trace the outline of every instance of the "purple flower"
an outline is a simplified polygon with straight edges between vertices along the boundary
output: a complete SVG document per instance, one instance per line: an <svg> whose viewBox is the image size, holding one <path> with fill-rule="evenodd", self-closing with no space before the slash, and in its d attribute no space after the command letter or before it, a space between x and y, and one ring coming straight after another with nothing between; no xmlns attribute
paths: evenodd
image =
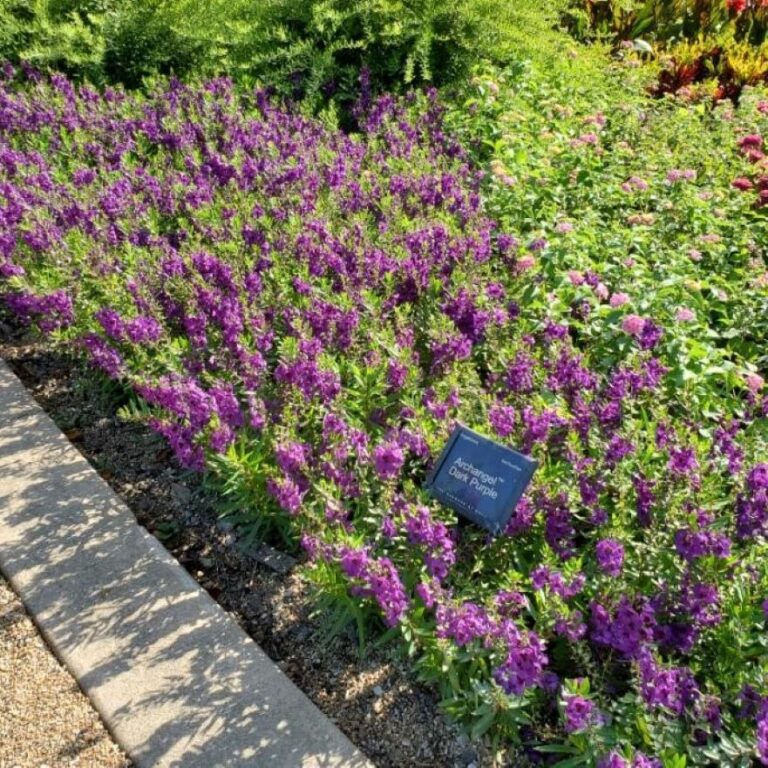
<svg viewBox="0 0 768 768"><path fill-rule="evenodd" d="M36 295L24 292L20 293L9 293L2 296L9 309L25 322L35 321L42 332L47 334L57 329L69 327L74 321L74 308L71 296L64 289L45 295Z"/></svg>
<svg viewBox="0 0 768 768"><path fill-rule="evenodd" d="M574 544L575 530L571 511L568 505L566 494L559 494L553 497L541 497L540 505L545 521L545 538L550 547L561 559L565 560L573 556L575 552Z"/></svg>
<svg viewBox="0 0 768 768"><path fill-rule="evenodd" d="M644 350L649 350L658 345L664 333L663 328L647 319L640 334L639 343L640 348Z"/></svg>
<svg viewBox="0 0 768 768"><path fill-rule="evenodd" d="M673 474L680 476L691 476L698 470L699 466L694 448L672 447L669 452L669 456L668 467Z"/></svg>
<svg viewBox="0 0 768 768"><path fill-rule="evenodd" d="M656 620L654 610L646 598L638 598L635 605L626 595L622 595L613 615L600 603L593 601L590 606L591 618L591 637L595 643L614 648L627 658L635 658L644 646L653 639Z"/></svg>
<svg viewBox="0 0 768 768"><path fill-rule="evenodd" d="M613 577L620 576L622 569L625 555L623 546L617 539L607 538L599 541L596 547L596 555L599 568L606 574Z"/></svg>
<svg viewBox="0 0 768 768"><path fill-rule="evenodd" d="M642 696L649 708L664 708L678 717L697 700L699 694L696 682L691 671L686 667L663 666L655 661L648 650L643 650L640 655L638 664L640 676L640 684Z"/></svg>
<svg viewBox="0 0 768 768"><path fill-rule="evenodd" d="M495 669L493 675L495 680L507 695L521 695L525 690L538 684L548 660L545 651L545 644L531 631L526 637L522 637L510 647L505 660L500 666Z"/></svg>
<svg viewBox="0 0 768 768"><path fill-rule="evenodd" d="M405 365L396 361L390 361L387 373L387 382L392 390L400 390L405 384L408 372L408 367Z"/></svg>
<svg viewBox="0 0 768 768"><path fill-rule="evenodd" d="M275 455L278 465L286 475L297 476L301 476L307 468L309 458L311 451L307 444L295 442L279 444L275 447Z"/></svg>
<svg viewBox="0 0 768 768"><path fill-rule="evenodd" d="M427 507L422 506L406 516L405 523L409 543L427 548L424 557L428 572L439 582L445 578L456 559L454 543L449 531L445 524L432 518L430 511Z"/></svg>
<svg viewBox="0 0 768 768"><path fill-rule="evenodd" d="M635 446L628 440L618 435L614 435L609 443L606 450L605 459L606 466L611 467L615 467L621 460L635 452Z"/></svg>
<svg viewBox="0 0 768 768"><path fill-rule="evenodd" d="M421 582L416 586L415 591L416 595L420 598L427 608L433 608L436 604L437 598L436 591L432 585L422 582Z"/></svg>
<svg viewBox="0 0 768 768"><path fill-rule="evenodd" d="M707 530L696 531L689 529L681 529L675 533L674 542L678 554L689 562L708 555L712 555L723 560L731 555L731 541L726 535L715 531Z"/></svg>
<svg viewBox="0 0 768 768"><path fill-rule="evenodd" d="M290 515L296 515L301 507L305 493L293 479L289 478L284 478L280 480L267 479L267 489L270 494L278 503L281 508Z"/></svg>
<svg viewBox="0 0 768 768"><path fill-rule="evenodd" d="M123 375L124 365L123 361L118 352L111 347L98 336L94 334L89 334L83 338L82 343L87 350L90 358L94 365L103 370L111 379L118 379Z"/></svg>
<svg viewBox="0 0 768 768"><path fill-rule="evenodd" d="M223 453L230 444L234 441L235 437L233 430L229 427L225 425L220 427L212 432L209 441L212 450L216 453Z"/></svg>
<svg viewBox="0 0 768 768"><path fill-rule="evenodd" d="M742 540L759 535L764 537L768 532L768 464L762 463L753 467L747 475L744 492L737 497L736 512L736 531L738 538Z"/></svg>
<svg viewBox="0 0 768 768"><path fill-rule="evenodd" d="M496 434L503 438L507 437L513 432L515 425L515 410L511 406L495 405L489 410L489 421Z"/></svg>
<svg viewBox="0 0 768 768"><path fill-rule="evenodd" d="M528 607L528 602L525 596L521 592L515 591L501 590L496 595L494 599L494 603L499 614L504 618L513 618L519 615L522 611Z"/></svg>
<svg viewBox="0 0 768 768"><path fill-rule="evenodd" d="M768 716L763 715L757 720L756 741L756 746L759 760L762 765L768 766Z"/></svg>
<svg viewBox="0 0 768 768"><path fill-rule="evenodd" d="M508 366L505 377L505 382L510 392L525 394L533 391L534 383L533 376L536 364L535 359L523 352L519 352Z"/></svg>
<svg viewBox="0 0 768 768"><path fill-rule="evenodd" d="M515 536L523 533L531 528L535 516L536 510L529 498L523 497L518 503L509 521L505 530L505 534Z"/></svg>
<svg viewBox="0 0 768 768"><path fill-rule="evenodd" d="M437 627L437 636L443 638L451 638L460 648L478 639L483 639L492 631L492 622L486 611L480 606L472 602L467 602L457 606L452 606L445 604L439 604L436 611Z"/></svg>
<svg viewBox="0 0 768 768"><path fill-rule="evenodd" d="M560 616L556 619L554 627L555 634L564 637L572 643L574 643L585 637L587 633L587 626L583 621L583 616L581 612L576 610L567 617Z"/></svg>
<svg viewBox="0 0 768 768"><path fill-rule="evenodd" d="M639 751L633 756L632 768L663 768L662 761L658 758L649 757Z"/></svg>
<svg viewBox="0 0 768 768"><path fill-rule="evenodd" d="M125 325L125 332L130 341L136 344L147 342L155 342L160 338L162 331L160 324L153 317L138 317L128 321Z"/></svg>
<svg viewBox="0 0 768 768"><path fill-rule="evenodd" d="M455 298L446 302L443 306L443 310L447 316L451 318L460 332L474 343L477 343L483 339L490 317L488 311L478 309L475 301L468 292L462 289Z"/></svg>
<svg viewBox="0 0 768 768"><path fill-rule="evenodd" d="M404 463L405 459L403 451L398 444L390 441L381 444L376 447L373 452L373 459L375 468L379 477L383 479L391 479L397 477Z"/></svg>
<svg viewBox="0 0 768 768"><path fill-rule="evenodd" d="M394 626L402 619L409 605L408 599L396 568L389 558L372 558L366 549L355 549L348 546L341 549L339 563L344 574L353 581L352 594L361 597L374 599L384 614L385 623L390 627Z"/></svg>
<svg viewBox="0 0 768 768"><path fill-rule="evenodd" d="M748 490L754 493L758 493L763 490L768 490L768 463L762 463L754 466L747 475L747 486Z"/></svg>
<svg viewBox="0 0 768 768"><path fill-rule="evenodd" d="M630 767L626 759L622 757L617 751L612 751L601 757L597 764L597 768L630 768Z"/></svg>
<svg viewBox="0 0 768 768"><path fill-rule="evenodd" d="M566 696L564 707L565 729L567 733L577 733L583 731L592 724L594 711L594 704L589 700L583 697L576 695Z"/></svg>

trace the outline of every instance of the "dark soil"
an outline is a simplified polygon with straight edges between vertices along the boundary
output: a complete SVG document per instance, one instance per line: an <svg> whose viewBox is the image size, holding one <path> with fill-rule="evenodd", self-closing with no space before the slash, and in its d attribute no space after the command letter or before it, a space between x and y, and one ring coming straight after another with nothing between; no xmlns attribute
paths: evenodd
<svg viewBox="0 0 768 768"><path fill-rule="evenodd" d="M380 768L413 767L478 768L495 764L486 745L472 743L440 713L436 693L414 682L405 662L392 646L369 650L362 656L353 635L343 634L329 643L313 613L312 594L299 566L278 572L266 565L258 550L244 548L235 531L218 516L216 495L204 488L199 479L177 466L162 438L137 421L120 419L114 398L101 396L83 383L82 365L53 351L51 346L0 319L0 354L73 443L134 512L140 524L154 534L213 598L229 612L291 679Z"/></svg>

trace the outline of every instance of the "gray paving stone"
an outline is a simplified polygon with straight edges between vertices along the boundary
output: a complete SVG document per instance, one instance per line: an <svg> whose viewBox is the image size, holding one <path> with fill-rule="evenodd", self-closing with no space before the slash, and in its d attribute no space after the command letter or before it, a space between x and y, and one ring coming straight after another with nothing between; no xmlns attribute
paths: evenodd
<svg viewBox="0 0 768 768"><path fill-rule="evenodd" d="M121 745L139 767L227 768L241 766L373 768L367 760L149 534L35 402L0 359L0 569L11 582L56 653L76 677Z"/></svg>

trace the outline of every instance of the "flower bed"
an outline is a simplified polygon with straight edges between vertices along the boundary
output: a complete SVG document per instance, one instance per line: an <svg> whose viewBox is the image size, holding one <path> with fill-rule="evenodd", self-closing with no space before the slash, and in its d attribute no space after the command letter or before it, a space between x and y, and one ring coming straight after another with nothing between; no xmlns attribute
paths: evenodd
<svg viewBox="0 0 768 768"><path fill-rule="evenodd" d="M706 98L738 100L744 87L768 82L768 47L766 35L768 28L768 3L763 0L652 0L641 2L594 2L590 0L572 0L567 3L562 15L565 24L578 39L599 38L612 40L617 47L625 52L635 50L651 56L658 54L662 67L652 91L657 96L671 93L694 99Z"/></svg>
<svg viewBox="0 0 768 768"><path fill-rule="evenodd" d="M766 229L754 195L699 176L695 168L651 168L652 178L630 176L609 188L604 157L611 133L599 114L579 133L522 151L511 136L493 142L499 154L487 179L447 130L436 94L359 104L360 133L352 137L274 105L261 92L246 98L221 79L193 87L174 82L146 97L74 87L62 77L19 84L9 70L0 90L1 270L5 303L16 315L85 350L95 365L133 389L153 427L167 438L181 464L217 478L235 521L254 531L302 541L316 582L341 623L352 616L361 630L379 621L400 636L422 677L442 687L448 712L471 723L475 737L487 731L528 741L579 764L683 765L681 756L732 764L768 754L765 623L768 473L763 382L758 366L767 326L748 322L765 295L765 263L750 238ZM504 534L492 540L431 501L421 486L457 419L538 458L542 466ZM733 242L709 228L704 182L752 222L752 233L732 228ZM565 199L554 199L543 184L530 194L517 177L536 157L572 187ZM719 173L761 178L737 127L723 123L731 165ZM451 124L470 140L502 118L495 98L472 108L473 125ZM596 183L607 187L598 209L623 223L598 244L589 219ZM540 207L553 213L551 233L526 231ZM548 108L530 116L529 131L551 118ZM586 265L589 250L602 250L602 262ZM743 318L752 338L732 334Z"/></svg>

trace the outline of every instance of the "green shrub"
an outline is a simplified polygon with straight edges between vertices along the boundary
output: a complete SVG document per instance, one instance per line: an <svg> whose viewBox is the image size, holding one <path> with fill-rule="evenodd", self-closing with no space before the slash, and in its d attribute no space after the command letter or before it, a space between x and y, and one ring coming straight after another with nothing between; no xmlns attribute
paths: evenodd
<svg viewBox="0 0 768 768"><path fill-rule="evenodd" d="M174 74L182 78L204 68L207 51L206 41L199 35L187 34L178 28L177 19L181 3L160 1L158 2L133 2L124 10L110 14L110 18L105 28L105 49L103 63L104 71L109 81L122 83L129 87L138 87L146 77L156 74Z"/></svg>
<svg viewBox="0 0 768 768"><path fill-rule="evenodd" d="M562 0L543 8L528 0L512 3L491 0L243 0L202 2L198 0L39 0L0 0L0 58L15 61L28 60L41 68L62 70L74 78L139 87L147 76L172 73L182 78L225 73L237 80L276 86L285 95L306 97L314 107L331 98L346 105L356 97L360 70L369 69L373 91L399 90L412 85L462 83L471 66L483 58L500 64L531 57L560 56L566 36L553 34Z"/></svg>
<svg viewBox="0 0 768 768"><path fill-rule="evenodd" d="M45 0L0 0L0 59L14 62L27 61L40 68L62 71L72 76L99 82L103 79L102 62L104 47L102 28L104 17L101 12L104 2L80 3L71 2L50 3Z"/></svg>
<svg viewBox="0 0 768 768"><path fill-rule="evenodd" d="M345 102L357 92L357 80L362 67L369 68L375 90L395 90L402 86L423 83L445 84L463 76L493 33L480 11L480 4L471 0L379 0L363 3L352 0L268 0L253 13L245 39L232 53L238 62L248 62L256 76L264 81L284 83L288 89L312 97L333 94Z"/></svg>

